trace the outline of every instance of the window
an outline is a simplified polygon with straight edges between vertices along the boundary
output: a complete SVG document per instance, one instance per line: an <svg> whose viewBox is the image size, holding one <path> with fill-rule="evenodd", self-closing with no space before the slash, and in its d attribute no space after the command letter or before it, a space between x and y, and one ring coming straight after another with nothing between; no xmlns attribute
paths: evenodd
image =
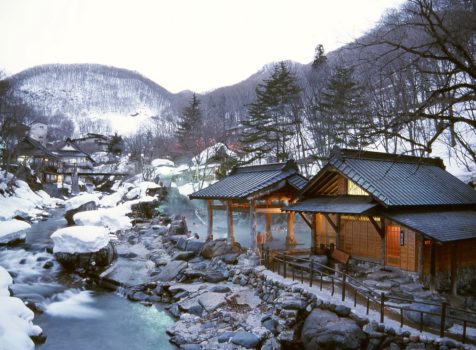
<svg viewBox="0 0 476 350"><path fill-rule="evenodd" d="M368 194L368 193L352 181L351 180L347 180L347 194L350 195L362 195L367 196Z"/></svg>

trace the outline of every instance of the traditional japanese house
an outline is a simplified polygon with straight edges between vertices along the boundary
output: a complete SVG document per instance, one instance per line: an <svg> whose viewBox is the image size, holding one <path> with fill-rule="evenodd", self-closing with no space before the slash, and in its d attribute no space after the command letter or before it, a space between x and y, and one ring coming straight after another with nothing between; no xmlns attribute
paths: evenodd
<svg viewBox="0 0 476 350"><path fill-rule="evenodd" d="M89 133L82 137L71 140L83 151L89 154L96 152L108 152L108 146L111 140L111 137L105 135L93 133Z"/></svg>
<svg viewBox="0 0 476 350"><path fill-rule="evenodd" d="M71 139L67 138L64 142L56 145L55 150L61 161L61 172L66 173L71 173L73 168L77 168L78 172L91 172L93 167L94 161L89 154L85 152Z"/></svg>
<svg viewBox="0 0 476 350"><path fill-rule="evenodd" d="M267 235L271 235L271 214L282 214L281 209L286 205L293 202L297 197L299 192L307 183L307 179L301 175L295 162L291 160L285 163L280 163L263 165L236 167L223 179L209 186L190 195L190 199L202 199L208 201L208 239L213 239L213 210L226 210L227 216L228 241L234 242L233 211L250 211L250 222L251 248L255 250L257 246L256 217L257 213L265 214L266 221L265 230ZM294 230L294 212L288 212L288 220L287 241L290 245L295 243Z"/></svg>
<svg viewBox="0 0 476 350"><path fill-rule="evenodd" d="M312 244L314 249L322 245L333 246L357 259L371 261L409 271L417 272L435 287L436 277L440 283L447 282L456 292L456 282L470 276L474 279L476 268L476 191L446 171L441 159L436 159L334 148L329 161L318 174L311 179L301 193L297 202L285 208L285 212L295 212L312 216Z"/></svg>

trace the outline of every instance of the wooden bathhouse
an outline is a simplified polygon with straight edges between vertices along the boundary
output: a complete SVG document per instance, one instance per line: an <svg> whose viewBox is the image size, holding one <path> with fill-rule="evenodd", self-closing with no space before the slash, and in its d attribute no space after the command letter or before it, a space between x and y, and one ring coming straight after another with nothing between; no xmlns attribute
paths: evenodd
<svg viewBox="0 0 476 350"><path fill-rule="evenodd" d="M226 210L227 220L227 237L230 242L234 241L233 211L248 211L250 218L251 249L257 250L256 214L265 214L266 225L265 229L267 236L271 235L271 214L284 214L281 210L284 206L292 203L297 199L299 191L304 188L308 180L300 174L297 165L292 159L285 163L281 163L251 166L234 167L230 174L221 180L209 186L190 195L190 199L198 199L207 200L208 220L207 239L213 239L213 210ZM294 212L288 212L287 243L295 245L294 230Z"/></svg>
<svg viewBox="0 0 476 350"><path fill-rule="evenodd" d="M441 159L436 159L335 148L323 169L311 179L301 193L297 202L285 208L285 212L295 212L312 217L312 248L332 245L356 259L366 260L419 273L421 277L425 276L434 288L437 276L440 282L448 282L455 291L458 272L463 277L468 269L476 268L476 191L446 171Z"/></svg>

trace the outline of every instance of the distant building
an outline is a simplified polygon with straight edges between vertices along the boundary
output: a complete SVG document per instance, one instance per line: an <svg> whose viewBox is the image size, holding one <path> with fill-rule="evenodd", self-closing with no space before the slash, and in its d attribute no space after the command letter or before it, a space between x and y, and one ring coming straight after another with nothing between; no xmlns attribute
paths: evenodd
<svg viewBox="0 0 476 350"><path fill-rule="evenodd" d="M65 175L69 176L75 167L79 173L83 173L92 172L94 161L89 154L83 151L69 138L65 141L53 146L46 146L31 137L27 136L19 143L15 149L14 156L14 162L17 164L28 164L31 168L35 170L42 182L62 182Z"/></svg>
<svg viewBox="0 0 476 350"><path fill-rule="evenodd" d="M82 150L90 154L97 152L108 152L108 146L111 140L111 137L105 135L93 133L89 133L85 136L71 140Z"/></svg>

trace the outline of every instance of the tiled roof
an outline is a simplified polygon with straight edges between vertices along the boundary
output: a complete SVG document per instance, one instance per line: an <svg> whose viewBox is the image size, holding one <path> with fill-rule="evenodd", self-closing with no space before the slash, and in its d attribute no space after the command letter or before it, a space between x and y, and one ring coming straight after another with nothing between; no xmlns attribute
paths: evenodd
<svg viewBox="0 0 476 350"><path fill-rule="evenodd" d="M308 181L298 173L298 169L294 161L289 161L285 163L279 163L254 166L238 167L234 168L228 176L214 184L211 185L190 195L190 199L245 199L257 192L272 186L281 185L281 188L289 184L297 190L302 189Z"/></svg>
<svg viewBox="0 0 476 350"><path fill-rule="evenodd" d="M389 212L384 213L385 216L399 223L417 231L429 237L437 240L441 242L446 242L476 238L476 211L467 210L463 211L410 211Z"/></svg>
<svg viewBox="0 0 476 350"><path fill-rule="evenodd" d="M329 213L352 214L362 214L369 211L378 205L368 196L357 196L341 195L339 196L321 196L304 200L288 206L281 210L286 211L307 212L314 213Z"/></svg>
<svg viewBox="0 0 476 350"><path fill-rule="evenodd" d="M393 155L382 153L335 149L329 160L329 165L337 170L346 177L353 181L386 207L397 206L437 206L472 205L476 204L476 191L449 173L444 170L442 161L438 159ZM307 187L312 187L313 179Z"/></svg>

